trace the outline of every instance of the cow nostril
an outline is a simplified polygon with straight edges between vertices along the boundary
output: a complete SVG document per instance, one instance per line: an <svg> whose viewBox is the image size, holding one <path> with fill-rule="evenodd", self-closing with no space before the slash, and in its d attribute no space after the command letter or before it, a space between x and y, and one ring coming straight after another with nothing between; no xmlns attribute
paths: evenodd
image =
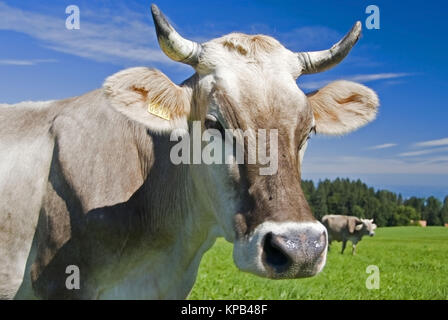
<svg viewBox="0 0 448 320"><path fill-rule="evenodd" d="M266 265L273 269L276 273L280 273L284 272L289 269L291 265L291 261L289 257L273 240L273 233L268 233L265 237L263 247L263 259Z"/></svg>
<svg viewBox="0 0 448 320"><path fill-rule="evenodd" d="M319 239L319 246L320 246L323 248L321 249L325 249L327 245L327 236L325 231L323 231Z"/></svg>

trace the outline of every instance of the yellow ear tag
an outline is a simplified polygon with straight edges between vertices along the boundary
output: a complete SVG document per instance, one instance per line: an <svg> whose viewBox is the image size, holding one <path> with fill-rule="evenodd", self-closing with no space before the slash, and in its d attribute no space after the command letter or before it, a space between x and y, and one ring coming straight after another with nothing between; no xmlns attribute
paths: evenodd
<svg viewBox="0 0 448 320"><path fill-rule="evenodd" d="M148 105L148 109L147 109L149 113L166 120L171 120L171 115L168 109L166 109L159 105L160 104L152 103L150 102Z"/></svg>

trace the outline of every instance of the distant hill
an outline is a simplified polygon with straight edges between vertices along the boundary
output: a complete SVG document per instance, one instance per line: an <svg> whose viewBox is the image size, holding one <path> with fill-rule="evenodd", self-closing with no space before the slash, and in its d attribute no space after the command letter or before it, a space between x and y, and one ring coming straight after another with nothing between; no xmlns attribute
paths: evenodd
<svg viewBox="0 0 448 320"><path fill-rule="evenodd" d="M335 214L352 215L364 218L373 218L378 226L401 226L410 225L411 221L422 220L427 220L428 225L443 225L448 222L448 194L443 197L431 195L427 197L403 196L402 194L387 190L378 190L368 186L360 180L354 180L337 178L333 180L326 179L316 184L311 180L303 180L302 185L305 195L317 219L319 219L327 214Z"/></svg>
<svg viewBox="0 0 448 320"><path fill-rule="evenodd" d="M383 188L402 195L404 199L406 199L415 196L423 197L427 198L428 197L433 196L443 202L444 198L448 195L448 191L446 187L422 186L397 185L389 185L385 184Z"/></svg>

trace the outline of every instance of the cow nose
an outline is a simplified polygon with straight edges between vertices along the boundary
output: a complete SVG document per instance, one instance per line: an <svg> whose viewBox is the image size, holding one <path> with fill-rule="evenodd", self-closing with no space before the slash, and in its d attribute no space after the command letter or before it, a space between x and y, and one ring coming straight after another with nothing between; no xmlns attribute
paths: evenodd
<svg viewBox="0 0 448 320"><path fill-rule="evenodd" d="M265 235L263 249L263 261L266 268L276 275L283 277L285 275L295 277L305 277L314 275L316 272L316 267L324 258L327 245L327 239L326 232L321 230L310 229L308 230L302 230L297 234L292 233L284 234L275 234L270 232Z"/></svg>

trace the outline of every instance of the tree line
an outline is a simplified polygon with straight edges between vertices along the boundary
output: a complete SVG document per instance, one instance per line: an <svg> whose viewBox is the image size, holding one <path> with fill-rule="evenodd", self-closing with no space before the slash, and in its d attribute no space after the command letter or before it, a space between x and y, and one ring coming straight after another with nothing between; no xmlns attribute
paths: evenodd
<svg viewBox="0 0 448 320"><path fill-rule="evenodd" d="M416 225L418 220L426 220L429 226L443 225L448 222L448 196L446 196L443 202L435 197L431 196L427 198L411 197L407 199L403 199L402 195L386 190L377 190L368 186L360 180L354 181L347 179L338 178L332 181L328 179L319 182L316 186L312 180L302 180L302 187L309 204L316 218L320 220L325 214L336 214L356 216L363 218L373 219L378 226L404 226L413 224Z"/></svg>

